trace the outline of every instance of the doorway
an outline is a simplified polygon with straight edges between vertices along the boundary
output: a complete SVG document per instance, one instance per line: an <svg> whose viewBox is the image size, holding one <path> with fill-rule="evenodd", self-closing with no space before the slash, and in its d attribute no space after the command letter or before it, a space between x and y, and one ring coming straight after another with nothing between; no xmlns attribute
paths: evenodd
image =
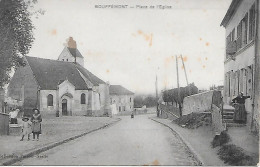
<svg viewBox="0 0 260 167"><path fill-rule="evenodd" d="M66 115L68 115L67 104L67 99L63 99L62 102L62 115L68 116Z"/></svg>

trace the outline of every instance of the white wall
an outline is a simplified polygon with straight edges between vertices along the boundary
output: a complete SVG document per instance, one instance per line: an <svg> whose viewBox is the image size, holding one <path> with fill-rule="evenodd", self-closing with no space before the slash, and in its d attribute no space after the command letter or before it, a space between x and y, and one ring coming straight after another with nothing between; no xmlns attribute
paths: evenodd
<svg viewBox="0 0 260 167"><path fill-rule="evenodd" d="M122 110L123 108L122 107L125 107L125 111L133 111L134 107L134 95L110 95L110 104L111 104L116 104L116 107L119 112L119 107L121 107L121 111L121 112L125 112L123 111ZM130 103L130 99L131 97L131 101ZM111 102L112 99L112 103Z"/></svg>
<svg viewBox="0 0 260 167"><path fill-rule="evenodd" d="M215 91L207 91L209 92L205 92L198 94L193 95L191 96L185 97L183 103L183 109L182 114L185 115L189 114L193 112L201 112L210 111L211 109L212 100L213 92Z"/></svg>
<svg viewBox="0 0 260 167"><path fill-rule="evenodd" d="M58 60L62 61L71 62L75 62L75 57L73 57L67 48L68 47L65 47L59 56ZM76 62L80 64L80 65L84 67L84 59L80 57L76 57Z"/></svg>

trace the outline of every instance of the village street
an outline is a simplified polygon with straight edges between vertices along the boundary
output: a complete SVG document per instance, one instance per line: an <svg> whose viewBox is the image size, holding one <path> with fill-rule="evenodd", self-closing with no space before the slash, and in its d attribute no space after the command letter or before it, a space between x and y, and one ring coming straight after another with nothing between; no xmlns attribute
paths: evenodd
<svg viewBox="0 0 260 167"><path fill-rule="evenodd" d="M173 134L171 130L149 119L149 117L154 117L155 115L150 114L146 115L136 115L134 119L131 119L130 116L124 116L120 117L122 120L110 127L87 135L47 151L35 156L16 163L15 165L196 165L196 162L187 148L178 137Z"/></svg>

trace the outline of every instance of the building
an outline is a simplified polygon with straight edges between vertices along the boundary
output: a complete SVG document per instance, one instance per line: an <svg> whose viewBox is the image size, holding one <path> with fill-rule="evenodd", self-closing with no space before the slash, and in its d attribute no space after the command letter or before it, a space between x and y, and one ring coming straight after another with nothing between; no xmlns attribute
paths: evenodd
<svg viewBox="0 0 260 167"><path fill-rule="evenodd" d="M110 85L109 90L110 100L110 104L113 105L115 104L116 106L117 111L120 112L129 111L133 111L134 107L134 93L128 90L120 85Z"/></svg>
<svg viewBox="0 0 260 167"><path fill-rule="evenodd" d="M30 112L32 108L36 107L40 109L42 115L76 115L99 116L108 115L110 110L109 99L109 85L84 68L84 59L76 47L76 45L72 46L69 43L74 39L70 38L67 45L63 50L58 60L52 60L26 56L24 59L26 65L23 67L19 67L15 72L8 87L8 96L14 99L21 100L23 104L24 112Z"/></svg>
<svg viewBox="0 0 260 167"><path fill-rule="evenodd" d="M226 14L221 23L221 26L225 27L226 35L226 49L224 65L225 76L224 81L224 92L223 96L224 102L228 105L234 97L238 95L239 92L243 92L245 96L246 95L250 96L250 99L246 101L245 105L247 113L247 126L253 131L258 131L259 94L259 82L260 84L259 75L259 48L260 50L258 33L259 31L259 0L232 0L231 4Z"/></svg>

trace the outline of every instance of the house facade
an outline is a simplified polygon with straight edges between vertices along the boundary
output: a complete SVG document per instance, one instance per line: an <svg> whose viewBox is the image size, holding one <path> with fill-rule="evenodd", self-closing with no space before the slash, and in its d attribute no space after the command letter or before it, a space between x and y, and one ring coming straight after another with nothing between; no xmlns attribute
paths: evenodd
<svg viewBox="0 0 260 167"><path fill-rule="evenodd" d="M30 114L31 110L36 107L40 110L42 115L67 116L75 115L98 116L108 115L110 111L109 96L109 85L84 68L84 63L79 61L84 61L83 55L82 57L77 48L69 45L69 42L60 55L58 60L52 60L26 56L24 59L26 65L17 69L8 86L8 96L14 99L21 100L22 102L24 111ZM79 54L75 56L78 51ZM74 53L70 51L76 51Z"/></svg>
<svg viewBox="0 0 260 167"><path fill-rule="evenodd" d="M254 131L258 131L259 95L259 51L259 40L258 36L259 28L259 0L233 0L226 14L221 23L221 26L225 27L226 35L226 48L224 66L224 73L225 71L224 80L224 86L223 99L225 104L229 105L234 97L238 95L239 92L243 92L245 95L250 96L245 105L247 114L247 125L250 129Z"/></svg>
<svg viewBox="0 0 260 167"><path fill-rule="evenodd" d="M115 105L116 107L117 113L129 111L133 111L134 109L134 93L128 90L120 85L110 85L109 88L110 101L110 105Z"/></svg>

